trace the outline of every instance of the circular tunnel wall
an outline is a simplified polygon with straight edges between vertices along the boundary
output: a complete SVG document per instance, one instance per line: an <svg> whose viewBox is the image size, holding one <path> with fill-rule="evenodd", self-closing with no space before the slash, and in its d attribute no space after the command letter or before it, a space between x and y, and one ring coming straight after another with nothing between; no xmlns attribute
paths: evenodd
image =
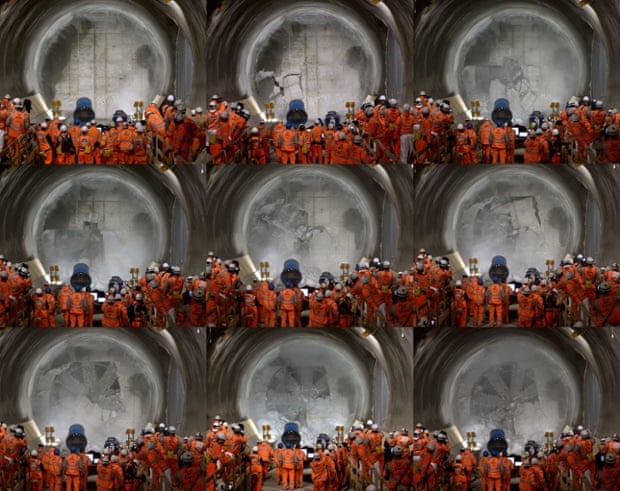
<svg viewBox="0 0 620 491"><path fill-rule="evenodd" d="M26 70L26 78L32 82L32 91L41 94L49 105L54 98L62 101L66 112L72 113L75 102L81 97L91 97L96 116L109 119L117 108L133 114L133 103L140 100L149 102L158 94L163 94L171 84L174 66L173 39L151 15L148 11L136 5L111 1L102 1L78 6L68 11L60 10L52 14L30 42Z"/></svg>
<svg viewBox="0 0 620 491"><path fill-rule="evenodd" d="M574 254L583 251L586 225L586 203L590 197L590 205L597 207L601 200L587 170L557 169L553 166L509 166L497 167L483 166L479 168L455 169L438 169L422 175L416 185L415 202L426 204L415 208L415 240L419 247L425 247L436 255L456 252L465 263L471 257L478 257L481 274L485 275L494 255L505 256L512 274L520 277L532 266L541 271L545 271L545 260L551 258L558 261L568 253ZM446 172L451 174L446 180Z"/></svg>
<svg viewBox="0 0 620 491"><path fill-rule="evenodd" d="M339 0L328 2L309 0L292 3L283 0L268 0L259 4L249 1L238 1L220 10L214 8L207 18L207 38L221 45L224 49L207 51L207 66L211 67L207 85L210 91L221 92L231 101L254 95L260 109L271 100L276 106L276 117L283 118L288 102L294 98L303 98L311 118L324 117L326 110L336 110L344 114L344 103L349 100L360 101L369 94L376 94L386 90L386 56L398 58L390 61L403 67L404 77L400 77L403 88L395 89L402 95L409 92L412 69L409 63L411 50L412 10L408 0L392 0L380 3ZM400 52L386 49L388 30L398 44Z"/></svg>
<svg viewBox="0 0 620 491"><path fill-rule="evenodd" d="M3 333L0 351L4 363L0 381L0 387L4 395L0 404L4 420L15 423L33 420L41 433L45 425L56 426L56 437L63 442L69 424L79 423L84 425L89 439L89 448L101 448L107 435L123 439L125 427L141 428L146 422L165 420L167 377L170 367L176 366L187 373L185 360L179 353L190 354L186 349L192 335L188 330L178 334L179 344L171 343L160 334L150 331L90 328L78 330L32 329L8 330ZM204 428L204 406L205 396L201 386L190 378L184 378L181 383L185 386L193 385L194 391L180 390L186 397L178 402L184 407L185 420L174 422L187 430ZM204 374L205 363L195 362L195 369ZM203 409L199 415L191 413L197 408Z"/></svg>
<svg viewBox="0 0 620 491"><path fill-rule="evenodd" d="M251 258L252 266L258 269L258 263L267 259L263 254L273 254L270 261L272 277L277 277L285 260L300 253L317 264L300 262L305 279L318 280L307 272L328 271L338 274L340 263L347 260L352 266L359 261L358 248L365 255L380 256L385 236L388 232L395 251L389 254L395 270L411 264L411 169L404 166L395 166L387 173L378 167L332 166L317 167L269 165L262 167L245 167L225 166L215 169L207 179L207 186L201 193L205 214L196 216L193 225L197 231L205 232L199 267L204 268L204 251L213 250L222 258ZM386 231L384 211L388 206L394 211L389 231ZM254 269L241 271L246 275L254 273ZM363 229L367 230L367 236L362 236ZM250 256L250 248L256 252ZM253 279L243 276L244 281Z"/></svg>
<svg viewBox="0 0 620 491"><path fill-rule="evenodd" d="M155 95L178 89L182 96L191 96L192 104L203 105L206 101L206 71L192 68L203 66L206 48L205 6L192 0L176 0L168 2L155 2L148 0L98 0L87 4L74 0L59 0L52 2L39 2L35 0L25 0L3 5L0 34L0 70L4 75L5 89L13 95L30 96L33 101L33 114L36 119L42 118L44 110L51 116L50 106L53 99L61 99L64 115L72 115L77 97L91 97L98 118L103 121L119 108L133 114L134 100L141 100L148 104Z"/></svg>
<svg viewBox="0 0 620 491"><path fill-rule="evenodd" d="M308 333L300 333L253 354L247 360L247 369L239 391L239 412L254 420L257 425L268 424L273 428L281 428L289 421L298 421L303 441L311 441L317 435L333 429L335 423L347 426L355 420L368 413L370 405L370 387L362 363L346 344Z"/></svg>
<svg viewBox="0 0 620 491"><path fill-rule="evenodd" d="M414 389L416 418L433 427L444 427L454 424L463 436L469 431L475 431L483 448L490 430L501 427L506 433L511 452L520 452L525 442L530 439L541 440L545 431L552 431L557 435L566 424L576 424L583 421L592 406L599 407L604 388L598 379L586 382L585 371L590 365L596 373L597 367L586 344L581 345L559 331L532 332L506 328L499 331L473 329L437 331L417 350L415 357L415 373L424 373L425 377L416 377ZM591 429L600 427L600 413L587 415ZM586 401L586 392L591 399Z"/></svg>
<svg viewBox="0 0 620 491"><path fill-rule="evenodd" d="M71 333L70 340L51 339L44 353L30 360L29 370L31 374L26 391L32 417L40 428L49 425L56 426L59 437L73 423L83 424L91 444L89 448L102 446L108 436L123 437L125 428L142 428L147 422L152 421L162 413L166 381L160 360L156 360L135 338L125 338L99 331L95 333Z"/></svg>
<svg viewBox="0 0 620 491"><path fill-rule="evenodd" d="M127 278L130 267L143 268L152 262L167 259L170 246L171 212L175 197L167 186L168 180L159 173L150 169L132 169L118 166L102 168L93 167L67 168L21 168L5 182L0 200L6 210L11 210L14 220L2 223L13 243L5 252L14 262L38 257L45 269L53 264L60 265L61 281L68 281L75 263L84 262L89 265L94 288L106 287L110 277L116 275Z"/></svg>
<svg viewBox="0 0 620 491"><path fill-rule="evenodd" d="M313 329L281 330L255 330L239 329L212 345L208 358L207 383L207 411L212 417L216 414L226 414L231 421L252 418L258 427L268 422L278 436L286 420L294 419L301 424L304 435L312 439L319 433L332 433L336 424L350 425L355 419L364 420L373 416L377 404L387 404L387 412L376 409L379 425L411 425L413 405L411 387L413 383L411 331L392 329L379 332L374 336L366 337L356 330L317 330ZM385 380L385 386L378 383L379 378ZM380 394L383 402L376 402Z"/></svg>
<svg viewBox="0 0 620 491"><path fill-rule="evenodd" d="M295 168L272 176L260 185L239 211L238 242L243 245L255 264L261 261L269 261L277 271L288 257L299 260L306 279L317 280L323 271L338 271L341 262L357 263L361 257L369 255L376 249L381 227L376 200L364 193L345 175L316 168Z"/></svg>
<svg viewBox="0 0 620 491"><path fill-rule="evenodd" d="M244 93L255 97L261 108L267 102L274 102L276 118L285 119L289 102L294 99L302 99L310 118L324 117L330 110L343 111L345 100L361 101L369 94L377 94L382 84L382 49L379 35L368 29L368 23L352 10L333 4L310 2L298 2L293 6L288 6L286 10L275 11L255 19L254 29L249 35L239 57L238 68L240 90Z"/></svg>
<svg viewBox="0 0 620 491"><path fill-rule="evenodd" d="M581 9L572 1L548 3L516 1L498 3L484 2L441 2L441 3L426 11L416 26L415 45L425 47L415 51L416 81L417 90L425 89L436 97L460 94L467 105L473 100L480 100L482 116L489 117L496 98L507 98L510 102L514 117L525 121L533 109L547 112L551 101L565 102L572 95L588 94L592 75L590 63L593 41L603 35L595 11ZM444 60L443 70L437 70L436 59Z"/></svg>
<svg viewBox="0 0 620 491"><path fill-rule="evenodd" d="M464 188L455 193L447 216L454 219L445 223L446 242L454 247L464 258L477 257L481 265L490 265L493 256L500 254L507 258L510 268L517 274L522 274L532 265L542 270L546 258L562 258L567 252L578 250L583 234L583 214L578 195L566 191L561 181L551 179L537 169L512 167L500 169L472 178Z"/></svg>

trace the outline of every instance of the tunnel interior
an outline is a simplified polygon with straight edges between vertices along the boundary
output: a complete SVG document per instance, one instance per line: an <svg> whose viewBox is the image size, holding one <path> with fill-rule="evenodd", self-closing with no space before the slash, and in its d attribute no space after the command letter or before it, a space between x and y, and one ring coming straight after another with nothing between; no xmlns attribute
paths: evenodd
<svg viewBox="0 0 620 491"><path fill-rule="evenodd" d="M414 405L415 417L434 427L448 427L454 425L461 435L474 431L477 435L479 444L484 448L488 433L494 428L503 428L509 443L509 452L520 454L527 439L542 440L544 433L550 431L558 436L566 425L586 424L591 431L601 435L611 431L618 423L618 418L609 412L616 399L613 391L618 378L605 368L610 359L616 356L617 327L607 331L597 331L575 338L568 329L546 330L531 332L516 329L494 330L490 331L473 329L453 330L437 330L416 344L414 372L425 373L424 377L415 376Z"/></svg>
<svg viewBox="0 0 620 491"><path fill-rule="evenodd" d="M221 337L210 347L207 376L210 389L207 412L212 416L219 413L228 414L239 420L252 420L256 428L267 423L278 432L288 420L299 423L304 441L310 441L319 433L333 434L336 424L348 426L357 420L376 419L380 425L410 424L412 413L410 386L413 382L411 359L413 337L411 331L398 329L366 337L356 330L341 330L319 331L311 329L281 330L268 330L238 330L225 338ZM381 402L386 402L387 410L380 408Z"/></svg>
<svg viewBox="0 0 620 491"><path fill-rule="evenodd" d="M172 334L144 331L90 328L77 330L32 329L4 331L1 336L0 349L3 361L3 370L0 385L5 395L1 407L3 418L16 423L28 422L28 437L34 446L43 440L45 426L54 426L57 445L62 446L70 424L83 424L90 443L88 448L102 450L105 439L110 436L125 440L125 428L137 428L136 436L147 422L163 421L168 418L184 432L203 431L207 423L204 408L206 397L204 381L200 375L205 373L206 339L204 333L185 331ZM170 391L178 397L173 404L167 400ZM186 363L188 359L196 360L193 364ZM170 372L176 373L174 378L168 376Z"/></svg>
<svg viewBox="0 0 620 491"><path fill-rule="evenodd" d="M32 114L34 118L52 117L52 101L60 101L62 116L71 117L79 97L91 99L96 116L100 122L109 119L118 108L133 115L135 101L142 101L145 108L155 97L175 92L188 103L199 105L205 103L204 85L207 74L200 68L206 42L205 17L200 15L200 5L193 0L161 2L102 0L86 4L72 0L64 0L43 4L31 1L18 2L5 6L2 12L3 29L0 35L0 66L6 75L5 90L14 96L29 97L33 102ZM177 64L177 54L185 53L185 60L178 58L185 65L182 71Z"/></svg>
<svg viewBox="0 0 620 491"><path fill-rule="evenodd" d="M489 166L475 168L457 169L435 168L416 179L414 201L428 205L416 207L414 221L414 239L418 247L425 247L439 255L453 254L459 258L455 263L457 278L461 274L469 274L466 264L469 258L478 258L483 279L494 255L504 256L514 277L523 277L530 266L544 272L546 259L553 259L558 263L567 254L587 253L599 260L606 255L605 251L591 246L600 244L600 237L607 226L601 217L603 213L601 191L593 181L593 174L597 175L598 169L558 169L553 166L508 166L496 169ZM439 220L443 227L430 227Z"/></svg>
<svg viewBox="0 0 620 491"><path fill-rule="evenodd" d="M15 207L19 219L5 223L7 236L17 238L13 248L5 249L16 261L38 259L46 270L51 264L60 266L61 281L68 281L75 263L85 263L90 267L94 288L104 288L112 276L128 277L130 268L136 267L143 271L152 261L161 262L173 256L184 257L188 230L172 226L173 207L180 201L175 194L175 181L164 178L156 172L142 172L117 166L103 169L98 167L74 169L54 168L22 168L17 170L21 176L4 182L2 200L7 208ZM20 206L22 193L29 193L29 207Z"/></svg>
<svg viewBox="0 0 620 491"><path fill-rule="evenodd" d="M416 72L414 84L416 93L424 89L436 97L460 96L467 106L473 101L479 101L482 115L489 118L495 99L504 98L510 102L514 118L525 122L533 110L548 112L550 102L556 101L563 105L571 96L589 95L617 105L616 93L611 89L617 83L615 74L608 69L615 54L610 14L616 7L608 5L587 5L583 8L573 1L543 2L516 0L499 4L490 2L436 2L417 11L414 45L421 48L415 50L414 61ZM438 71L436 62L443 59L443 66ZM439 44L432 39L442 39Z"/></svg>
<svg viewBox="0 0 620 491"><path fill-rule="evenodd" d="M209 16L207 29L209 38L217 39L241 55L232 60L218 50L207 51L208 64L211 68L208 77L208 85L213 92L224 93L229 100L252 98L257 111L261 111L265 103L274 103L275 118L284 119L290 100L301 99L305 104L308 115L313 120L332 110L345 113L345 101L361 102L367 96L385 92L387 87L393 88L392 96L406 95L408 75L412 8L410 2L363 3L341 0L330 2L319 2L308 0L292 4L279 0L271 0L266 4L258 5L253 2L243 1L225 7Z"/></svg>

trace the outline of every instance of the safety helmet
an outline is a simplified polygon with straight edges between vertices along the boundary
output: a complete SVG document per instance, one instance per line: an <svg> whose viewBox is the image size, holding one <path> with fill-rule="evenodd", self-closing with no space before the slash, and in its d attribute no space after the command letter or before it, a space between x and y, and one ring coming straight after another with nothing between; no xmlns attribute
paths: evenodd
<svg viewBox="0 0 620 491"><path fill-rule="evenodd" d="M373 108L371 107L369 107L365 109L364 113L366 117L372 117L374 113Z"/></svg>
<svg viewBox="0 0 620 491"><path fill-rule="evenodd" d="M341 140L341 141L346 139L346 135L342 130L338 135L338 139Z"/></svg>
<svg viewBox="0 0 620 491"><path fill-rule="evenodd" d="M557 128L553 128L555 129L552 129L552 135L554 136L558 136L559 134L559 130Z"/></svg>
<svg viewBox="0 0 620 491"><path fill-rule="evenodd" d="M457 126L457 130L460 131L464 131L464 125L461 123L460 122Z"/></svg>
<svg viewBox="0 0 620 491"><path fill-rule="evenodd" d="M226 434L222 431L221 431L216 434L216 440L220 441L224 441L227 439Z"/></svg>
<svg viewBox="0 0 620 491"><path fill-rule="evenodd" d="M523 294L528 295L530 294L530 288L526 286L522 290Z"/></svg>
<svg viewBox="0 0 620 491"><path fill-rule="evenodd" d="M321 301L325 298L324 297L323 293L319 292L318 294L317 292L316 299L317 301Z"/></svg>
<svg viewBox="0 0 620 491"><path fill-rule="evenodd" d="M228 121L229 117L229 115L228 111L222 111L220 114L220 120L224 121Z"/></svg>
<svg viewBox="0 0 620 491"><path fill-rule="evenodd" d="M595 108L598 109L603 109L603 101L599 100L598 99L595 103Z"/></svg>
<svg viewBox="0 0 620 491"><path fill-rule="evenodd" d="M392 107L396 106L398 103L397 99L395 98L390 98L389 101L389 105Z"/></svg>
<svg viewBox="0 0 620 491"><path fill-rule="evenodd" d="M67 126L65 125L61 125L60 127L60 131L63 132L67 132Z"/></svg>
<svg viewBox="0 0 620 491"><path fill-rule="evenodd" d="M83 133L87 133L88 131L88 127L86 125L82 125L84 126L81 126L80 131Z"/></svg>
<svg viewBox="0 0 620 491"><path fill-rule="evenodd" d="M217 104L214 102L210 102L208 105L208 109L212 112L214 112L217 108Z"/></svg>

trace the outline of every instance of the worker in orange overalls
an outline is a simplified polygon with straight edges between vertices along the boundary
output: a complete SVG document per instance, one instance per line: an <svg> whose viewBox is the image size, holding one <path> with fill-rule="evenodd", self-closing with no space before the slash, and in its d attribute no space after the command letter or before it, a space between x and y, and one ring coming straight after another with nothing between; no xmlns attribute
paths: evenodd
<svg viewBox="0 0 620 491"><path fill-rule="evenodd" d="M116 147L118 158L117 164L133 164L133 154L134 148L133 144L134 128L129 126L128 122L123 122L122 127L118 132L116 142Z"/></svg>
<svg viewBox="0 0 620 491"><path fill-rule="evenodd" d="M213 163L218 165L229 162L232 158L233 141L232 128L229 119L229 115L228 111L222 111L219 115L219 121L213 131L209 148L210 153L213 159Z"/></svg>
<svg viewBox="0 0 620 491"><path fill-rule="evenodd" d="M244 328L245 327L258 327L258 309L257 298L253 291L252 285L248 284L241 296L241 315Z"/></svg>
<svg viewBox="0 0 620 491"><path fill-rule="evenodd" d="M285 283L285 287L280 293L278 299L278 306L281 313L280 320L280 327L295 327L295 310L300 301L292 287L289 283Z"/></svg>
<svg viewBox="0 0 620 491"><path fill-rule="evenodd" d="M487 288L486 295L486 300L489 312L489 327L501 327L503 320L503 308L505 296L504 288L497 278L494 278L492 284Z"/></svg>
<svg viewBox="0 0 620 491"><path fill-rule="evenodd" d="M35 327L51 327L56 324L53 321L55 306L55 303L50 304L43 291L41 288L37 288L34 296L32 299L33 320L32 325Z"/></svg>
<svg viewBox="0 0 620 491"><path fill-rule="evenodd" d="M70 327L80 327L78 328L84 327L85 318L85 314L88 309L88 304L86 299L82 293L86 291L85 287L82 292L78 291L73 291L70 298L69 305L70 323Z"/></svg>
<svg viewBox="0 0 620 491"><path fill-rule="evenodd" d="M72 448L70 454L65 459L62 466L65 477L66 485L66 491L81 491L82 486L80 482L81 476L83 473L83 462L81 457L75 448Z"/></svg>
<svg viewBox="0 0 620 491"><path fill-rule="evenodd" d="M267 163L268 157L268 146L265 152L265 147L258 128L253 126L250 133L250 137L248 138L247 147L248 159L250 163L260 164L263 165Z"/></svg>
<svg viewBox="0 0 620 491"><path fill-rule="evenodd" d="M123 316L122 302L117 302L114 295L109 295L106 302L102 306L102 311L103 315L102 322L102 327L118 327L125 326L129 323L124 315Z"/></svg>
<svg viewBox="0 0 620 491"><path fill-rule="evenodd" d="M67 130L67 126L63 124L60 127L60 133L57 137L54 147L56 152L56 163L61 165L68 164L74 164L76 151L71 136Z"/></svg>
<svg viewBox="0 0 620 491"><path fill-rule="evenodd" d="M80 133L77 139L77 164L94 164L94 146L92 141L92 137L88 133L88 127L83 125L80 129Z"/></svg>
<svg viewBox="0 0 620 491"><path fill-rule="evenodd" d="M280 163L285 164L296 164L296 152L298 141L297 135L290 122L287 122L284 129L279 137L278 144L281 158Z"/></svg>
<svg viewBox="0 0 620 491"><path fill-rule="evenodd" d="M149 138L145 134L143 125L137 125L135 132L133 136L133 163L137 165L145 165L149 163L150 153L151 146Z"/></svg>
<svg viewBox="0 0 620 491"><path fill-rule="evenodd" d="M30 452L30 458L28 462L27 471L27 475L29 487L30 491L43 491L43 480L42 463L39 457L37 449Z"/></svg>
<svg viewBox="0 0 620 491"><path fill-rule="evenodd" d="M533 298L531 296L531 292L529 287L525 286L520 289L517 296L518 308L518 326L522 328L534 327L533 324L535 315Z"/></svg>
<svg viewBox="0 0 620 491"><path fill-rule="evenodd" d="M198 132L196 124L192 119L185 114L185 109L178 112L168 129L169 139L174 157L177 163L186 162L191 162L196 149L193 145ZM233 134L233 141L236 141L236 137Z"/></svg>
<svg viewBox="0 0 620 491"><path fill-rule="evenodd" d="M253 446L251 453L247 456L248 464L248 469L251 479L250 487L251 491L261 491L263 483L263 468L259 454L259 450L257 446Z"/></svg>
<svg viewBox="0 0 620 491"><path fill-rule="evenodd" d="M8 115L6 121L7 133L9 146L13 145L11 153L14 163L21 163L15 161L20 151L22 146L15 141L24 135L25 135L30 125L30 116L28 112L24 110L23 100L17 97L14 101L14 108Z"/></svg>
<svg viewBox="0 0 620 491"><path fill-rule="evenodd" d="M325 144L325 138L324 129L320 120L317 119L312 127L311 132L311 148L310 163L317 164L323 164L323 148Z"/></svg>
<svg viewBox="0 0 620 491"><path fill-rule="evenodd" d="M481 163L487 164L491 162L491 147L493 126L490 120L485 119L480 125L478 129L478 141L480 142L481 152Z"/></svg>
<svg viewBox="0 0 620 491"><path fill-rule="evenodd" d="M486 290L482 278L474 278L467 284L467 295L471 302L471 306L470 310L472 318L472 322L474 326L480 326L484 323Z"/></svg>
<svg viewBox="0 0 620 491"><path fill-rule="evenodd" d="M506 125L502 126L495 126L492 131L491 136L491 141L492 163L495 164L505 164L507 156L507 148L509 144L509 137L508 132L513 130Z"/></svg>
<svg viewBox="0 0 620 491"><path fill-rule="evenodd" d="M54 153L53 143L52 138L48 131L48 126L46 122L42 122L37 128L35 133L37 140L39 151L45 165L50 165L53 163Z"/></svg>
<svg viewBox="0 0 620 491"><path fill-rule="evenodd" d="M62 470L63 460L60 454L60 448L54 448L50 453L45 469L48 473L50 484L50 491L61 491L62 479Z"/></svg>
<svg viewBox="0 0 620 491"><path fill-rule="evenodd" d="M313 491L327 491L328 473L328 466L326 457L320 455L320 453L316 453L310 465L311 469L311 477L313 484ZM285 486L284 489L288 489Z"/></svg>
<svg viewBox="0 0 620 491"><path fill-rule="evenodd" d="M312 138L310 130L306 129L305 125L301 124L298 128L297 135L298 141L297 145L298 149L298 163L305 164L312 163L310 159L311 155L311 146Z"/></svg>

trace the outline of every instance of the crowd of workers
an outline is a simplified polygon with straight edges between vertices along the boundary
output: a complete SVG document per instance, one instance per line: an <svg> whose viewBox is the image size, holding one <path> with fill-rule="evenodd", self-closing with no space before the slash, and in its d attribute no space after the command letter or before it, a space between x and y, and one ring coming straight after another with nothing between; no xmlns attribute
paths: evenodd
<svg viewBox="0 0 620 491"><path fill-rule="evenodd" d="M324 120L319 118L310 123L299 124L288 121L277 121L273 123L262 121L257 126L248 127L250 114L242 103L230 104L218 95L213 95L209 103L207 117L207 143L212 162L216 164L235 163L245 163L264 164L274 162L285 164L372 164L411 163L409 155L413 153L414 113L411 104L404 104L400 107L397 100L381 95L374 101L363 102L357 111L350 107L343 121L336 112L330 111Z"/></svg>
<svg viewBox="0 0 620 491"><path fill-rule="evenodd" d="M598 267L591 257L566 255L557 269L549 266L543 273L530 267L522 280L493 277L485 282L478 273L456 279L448 257L435 258L422 248L409 271L395 272L388 260L362 260L353 271L336 277L330 273L323 273L318 281L301 284L286 280L277 287L271 277L245 284L240 279L239 264L233 260L222 260L209 251L204 271L194 276L183 276L179 267L164 263L157 267L149 267L141 277L126 282L115 276L105 292L92 292L88 286L50 285L34 288L27 264L12 264L0 254L0 326L77 327L100 325L106 327L284 327L347 328L356 326L371 329L389 327L473 326L534 328L571 326L577 328L620 326L620 264L614 263L608 267Z"/></svg>
<svg viewBox="0 0 620 491"><path fill-rule="evenodd" d="M200 432L188 438L177 436L175 427L161 424L156 428L149 424L135 440L121 443L115 438L107 438L103 452L89 451L77 443L68 440L66 450L58 446L38 444L30 446L22 425L7 426L3 422L0 426L0 489L27 489L31 491L62 491L85 491L96 487L97 491L205 491L209 464L204 437Z"/></svg>
<svg viewBox="0 0 620 491"><path fill-rule="evenodd" d="M106 327L170 327L174 326L209 327L284 327L345 328L355 326L371 327L413 325L411 293L404 285L405 276L392 271L389 261L362 261L356 271L337 280L332 275L322 276L317 284L305 291L299 285L286 282L277 288L271 279L257 280L244 286L239 278L239 266L236 261L222 260L209 251L204 271L195 276L182 276L180 268L164 262L158 267L149 267L141 277L128 282L119 281L112 285L99 304L88 286L54 285L46 284L34 289L27 264L13 264L0 254L0 326L17 326L52 327L61 325L73 327L92 326L96 323Z"/></svg>
<svg viewBox="0 0 620 491"><path fill-rule="evenodd" d="M7 94L0 102L0 161L14 164L37 163L48 165L95 164L130 164L141 165L157 162L192 163L206 144L206 117L201 106L188 111L183 102L170 94L160 106L153 102L148 105L139 120L129 117L121 110L109 125L98 124L95 119L86 122L74 120L74 125L62 120L58 116L36 123L30 121L29 106L23 98L12 98Z"/></svg>
<svg viewBox="0 0 620 491"><path fill-rule="evenodd" d="M500 164L521 162L527 164L548 163L552 164L569 163L620 163L620 112L614 108L605 108L603 101L587 97L569 99L564 110L553 112L546 117L539 111L533 112L526 124L513 125L506 116L494 121L478 118L456 124L451 105L447 100L435 100L422 91L415 100L414 113L414 143L412 163L417 164L440 163L471 164Z"/></svg>
<svg viewBox="0 0 620 491"><path fill-rule="evenodd" d="M184 102L171 95L160 105L150 103L139 120L118 115L109 125L97 124L97 120L70 125L56 117L31 125L28 104L21 98L12 98L7 94L0 102L0 159L16 164L35 162L46 164L145 164L163 161L177 163L193 162L206 145L208 162L218 165L228 163L334 164L445 163L467 164L486 163L620 163L620 111L604 107L603 101L583 97L570 99L563 110L551 113L545 118L538 110L531 116L526 126L478 118L456 124L452 108L448 100L435 100L422 91L411 105L382 95L373 100L363 102L357 110L350 106L343 120L335 111L330 111L324 120L320 118L302 125L291 121L261 122L256 126L249 126L251 115L241 102L230 104L216 93L211 97L206 114L200 106L187 112Z"/></svg>
<svg viewBox="0 0 620 491"><path fill-rule="evenodd" d="M592 257L566 255L559 263L559 267L554 269L555 261L547 264L547 270L541 273L534 267L528 269L523 279L516 278L511 281L496 277L485 282L478 274L455 279L447 257L434 259L423 248L417 256L410 274L406 276L407 287L412 293L415 317L412 325L475 326L500 327L509 323L524 328L569 326L585 328L589 327L620 326L620 265L614 263L608 267L598 267Z"/></svg>
<svg viewBox="0 0 620 491"><path fill-rule="evenodd" d="M307 447L284 438L278 443L258 438L252 449L241 424L233 424L230 428L217 416L207 436L207 460L212 462L212 473L208 474L207 489L238 489L245 478L250 480L251 491L260 491L266 480L273 479L284 491L304 487L304 468L309 468L305 475L311 479L314 491L336 491L343 489L422 491L467 491L475 488L484 491L511 491L511 483L518 484L520 491L557 491L561 489L599 489L607 491L620 491L620 435L596 439L580 425L563 432L557 441L548 432L542 445L531 439L525 445L521 455L510 454L506 440L490 440L484 452L474 440L461 442L453 448L446 432L442 430L431 432L419 422L411 433L405 428L385 434L371 419L364 424L353 424L348 433L339 433L331 439L326 435L321 435L314 446Z"/></svg>

